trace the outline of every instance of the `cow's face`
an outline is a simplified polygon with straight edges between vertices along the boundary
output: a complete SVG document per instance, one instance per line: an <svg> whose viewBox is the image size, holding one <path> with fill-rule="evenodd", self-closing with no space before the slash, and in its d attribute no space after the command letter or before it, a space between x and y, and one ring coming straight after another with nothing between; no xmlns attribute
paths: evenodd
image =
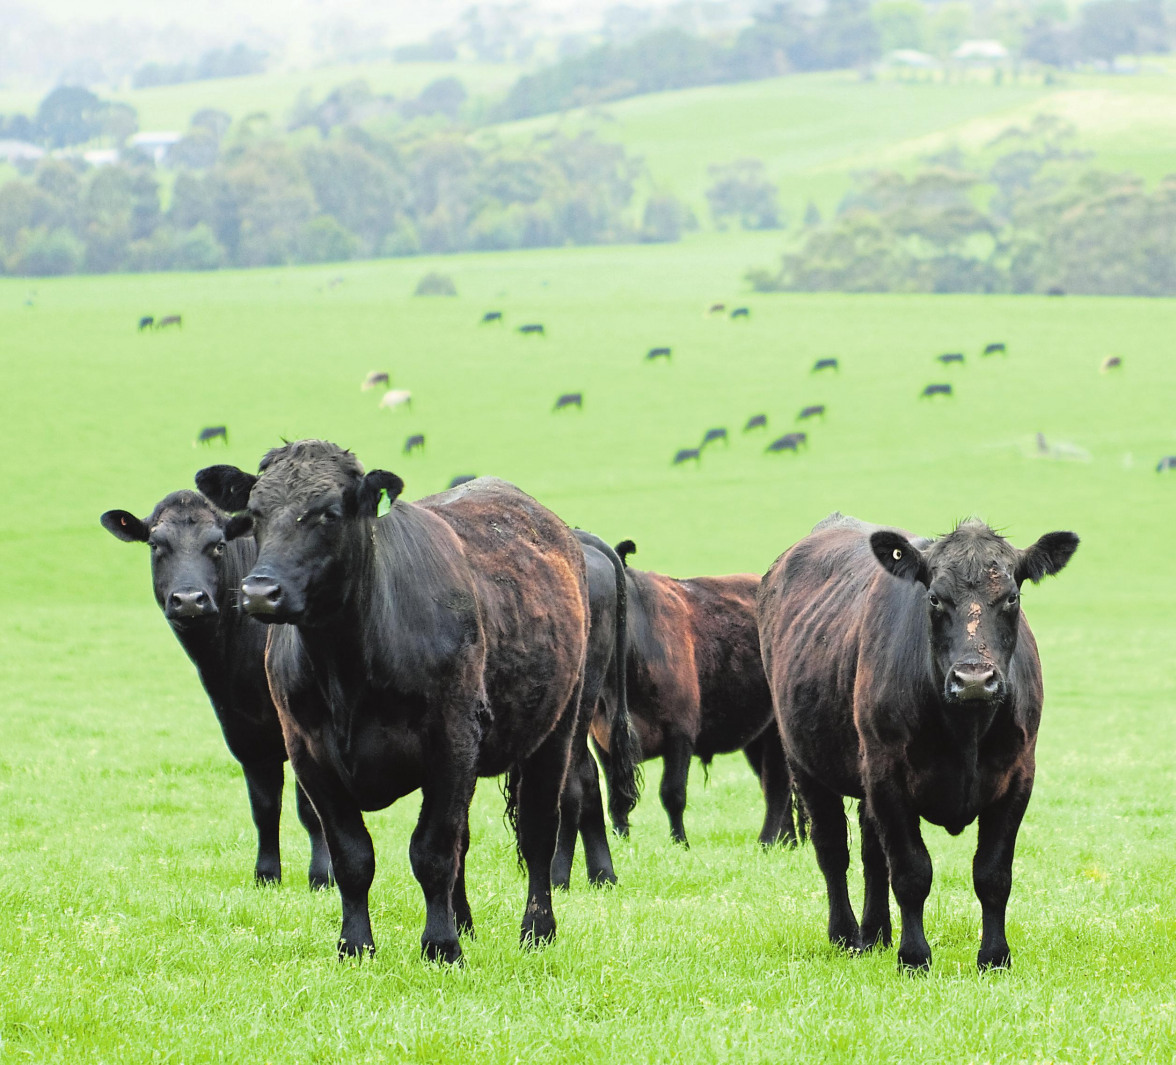
<svg viewBox="0 0 1176 1065"><path fill-rule="evenodd" d="M229 509L246 509L259 548L258 558L241 585L243 610L260 620L316 627L329 624L350 597L359 571L370 549L373 523L382 490L393 500L404 486L398 477L380 470L365 474L353 454L321 441L300 441L269 452L260 465L261 474L255 477L231 466L210 467L197 474L197 483L208 496Z"/></svg>
<svg viewBox="0 0 1176 1065"><path fill-rule="evenodd" d="M899 533L884 529L871 535L871 548L882 566L897 577L921 585L925 590L925 608L929 615L930 655L935 677L948 704L982 705L1002 700L1008 691L1010 663L1016 646L1021 615L1020 594L1024 580L1035 582L1062 569L1077 548L1078 538L1071 532L1050 532L1025 551L1016 549L982 522L970 521L920 551Z"/></svg>
<svg viewBox="0 0 1176 1065"><path fill-rule="evenodd" d="M146 520L122 510L107 511L100 519L103 526L121 541L147 543L151 550L152 579L155 597L168 620L177 628L184 629L216 616L227 592L224 559L227 542L247 530L247 524L227 516L194 492L176 492L165 498Z"/></svg>

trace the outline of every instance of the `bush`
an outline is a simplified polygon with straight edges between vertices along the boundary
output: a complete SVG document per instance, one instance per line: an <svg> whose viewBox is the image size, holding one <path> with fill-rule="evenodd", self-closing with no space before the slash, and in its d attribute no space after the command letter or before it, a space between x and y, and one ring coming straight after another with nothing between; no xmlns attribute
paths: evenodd
<svg viewBox="0 0 1176 1065"><path fill-rule="evenodd" d="M299 235L297 253L300 261L317 263L350 260L358 254L360 243L359 239L332 216L321 214L303 224Z"/></svg>
<svg viewBox="0 0 1176 1065"><path fill-rule="evenodd" d="M225 252L208 225L201 223L179 236L175 252L175 265L177 269L194 271L216 269L223 265L225 258Z"/></svg>
<svg viewBox="0 0 1176 1065"><path fill-rule="evenodd" d="M669 194L654 194L647 202L643 215L641 239L650 242L675 242L680 239L683 231L697 229L698 222L690 208L675 197Z"/></svg>
<svg viewBox="0 0 1176 1065"><path fill-rule="evenodd" d="M66 228L57 228L50 231L42 230L27 231L23 246L16 251L9 264L10 273L27 276L56 276L74 273L82 262L85 250L81 241Z"/></svg>
<svg viewBox="0 0 1176 1065"><path fill-rule="evenodd" d="M455 284L450 276L436 272L429 272L421 278L416 287L414 294L418 296L456 296L457 292Z"/></svg>

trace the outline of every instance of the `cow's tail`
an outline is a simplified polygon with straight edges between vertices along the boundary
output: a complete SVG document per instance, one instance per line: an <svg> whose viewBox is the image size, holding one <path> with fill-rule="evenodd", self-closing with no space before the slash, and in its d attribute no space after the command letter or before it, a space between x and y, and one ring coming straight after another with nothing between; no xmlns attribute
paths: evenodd
<svg viewBox="0 0 1176 1065"><path fill-rule="evenodd" d="M505 802L504 821L513 835L515 841L516 859L520 870L526 869L518 831L519 823L519 795L522 773L522 768L520 764L516 763L508 769L501 782L501 788Z"/></svg>
<svg viewBox="0 0 1176 1065"><path fill-rule="evenodd" d="M605 550L614 568L616 583L616 602L615 647L612 659L610 680L616 697L612 701L612 716L608 723L610 742L606 773L610 816L614 825L627 827L629 815L637 803L641 786L640 745L630 714L627 699L627 585L624 556L636 549L631 541L623 541L616 550Z"/></svg>

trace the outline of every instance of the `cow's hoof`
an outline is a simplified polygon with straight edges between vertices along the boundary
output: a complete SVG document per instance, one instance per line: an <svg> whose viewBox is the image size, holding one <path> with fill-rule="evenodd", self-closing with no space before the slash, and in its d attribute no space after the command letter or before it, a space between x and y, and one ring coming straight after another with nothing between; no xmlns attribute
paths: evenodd
<svg viewBox="0 0 1176 1065"><path fill-rule="evenodd" d="M372 958L375 954L375 946L373 942L362 943L349 941L342 938L338 941L338 954L340 961L349 958Z"/></svg>
<svg viewBox="0 0 1176 1065"><path fill-rule="evenodd" d="M452 941L442 942L434 942L422 941L422 956L426 961L442 963L457 966L464 964L463 955L460 945L455 937Z"/></svg>
<svg viewBox="0 0 1176 1065"><path fill-rule="evenodd" d="M281 877L280 870L276 871L258 868L255 872L255 885L259 886L280 885L281 881Z"/></svg>
<svg viewBox="0 0 1176 1065"><path fill-rule="evenodd" d="M900 972L909 975L921 975L929 973L931 969L931 957L930 952L922 953L912 951L904 953L900 948L898 959L898 967Z"/></svg>
<svg viewBox="0 0 1176 1065"><path fill-rule="evenodd" d="M997 969L1010 969L1012 964L1010 951L1006 948L993 951L980 950L977 960L978 970L982 972Z"/></svg>
<svg viewBox="0 0 1176 1065"><path fill-rule="evenodd" d="M617 884L618 879L614 872L610 870L601 870L590 874L588 878L590 886L595 887L611 887Z"/></svg>
<svg viewBox="0 0 1176 1065"><path fill-rule="evenodd" d="M892 931L888 924L874 928L862 927L862 949L867 952L877 949L889 949L892 944Z"/></svg>
<svg viewBox="0 0 1176 1065"><path fill-rule="evenodd" d="M520 944L523 949L539 949L553 942L556 936L556 925L553 917L543 918L544 919L524 920L520 936Z"/></svg>
<svg viewBox="0 0 1176 1065"><path fill-rule="evenodd" d="M334 886L334 882L333 878L329 872L325 873L311 871L308 877L310 891L321 891L328 890Z"/></svg>

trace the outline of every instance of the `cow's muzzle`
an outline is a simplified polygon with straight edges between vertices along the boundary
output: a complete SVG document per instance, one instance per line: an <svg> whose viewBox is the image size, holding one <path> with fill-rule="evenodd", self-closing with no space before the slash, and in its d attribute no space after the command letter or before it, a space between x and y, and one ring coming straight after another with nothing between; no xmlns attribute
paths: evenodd
<svg viewBox="0 0 1176 1065"><path fill-rule="evenodd" d="M946 682L946 693L949 700L962 702L989 701L1000 697L1003 690L1003 684L996 668L990 662L959 662L949 671Z"/></svg>
<svg viewBox="0 0 1176 1065"><path fill-rule="evenodd" d="M242 582L242 599L241 604L245 612L262 620L274 619L284 611L285 597L281 584L274 577L258 574L250 574Z"/></svg>
<svg viewBox="0 0 1176 1065"><path fill-rule="evenodd" d="M167 596L165 603L165 616L170 620L189 620L218 613L218 609L214 600L204 590L190 588L173 590Z"/></svg>

